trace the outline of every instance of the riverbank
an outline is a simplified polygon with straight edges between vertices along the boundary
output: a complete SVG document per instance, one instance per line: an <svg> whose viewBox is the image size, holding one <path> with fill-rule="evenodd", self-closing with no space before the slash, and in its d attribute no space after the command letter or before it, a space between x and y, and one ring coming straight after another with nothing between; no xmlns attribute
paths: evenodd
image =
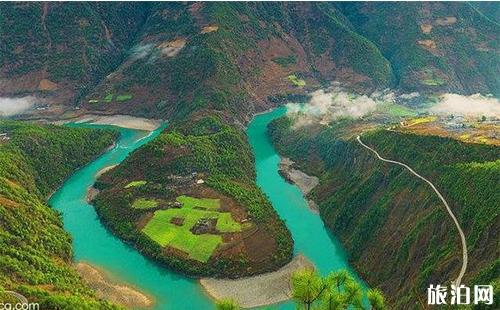
<svg viewBox="0 0 500 310"><path fill-rule="evenodd" d="M136 289L124 284L115 282L110 279L103 270L84 262L80 262L75 265L76 270L82 278L85 283L95 290L96 294L98 297L123 306L129 308L146 308L151 307L154 303L153 299Z"/></svg>
<svg viewBox="0 0 500 310"><path fill-rule="evenodd" d="M96 188L93 185L89 187L87 191L86 201L89 203L99 194L100 190ZM100 176L114 168L119 165L114 164L116 165L111 165L104 168L99 171L96 175L96 179L100 177Z"/></svg>
<svg viewBox="0 0 500 310"><path fill-rule="evenodd" d="M94 208L85 201L88 188L95 183L95 175L104 168L120 163L133 151L157 137L166 127L165 122L161 127L150 133L146 131L121 128L116 128L120 133L115 148L103 154L74 173L50 199L50 205L61 213L64 221L64 227L72 235L74 259L78 262L87 262L96 266L105 266L105 270L121 279L126 279L126 283L115 282L138 290L152 299L154 303L150 308L155 310L178 309L184 309L188 307L194 309L213 309L213 303L195 279L188 278L153 263L128 245L110 233L103 225L97 216ZM107 128L106 126L96 125L95 128ZM79 127L77 123L71 127ZM87 127L82 123L81 127ZM187 302L185 296L189 296Z"/></svg>
<svg viewBox="0 0 500 310"><path fill-rule="evenodd" d="M308 193L319 184L319 179L314 176L310 176L303 172L297 169L293 168L294 162L290 159L286 157L280 157L279 170L280 175L288 182L295 185L300 189L306 199ZM311 209L316 212L320 212L317 205L312 199L307 199L307 202L310 208Z"/></svg>
<svg viewBox="0 0 500 310"><path fill-rule="evenodd" d="M81 123L87 123L99 125L109 125L139 130L152 131L160 127L163 120L141 118L127 115L105 115L89 114L85 114L75 118L60 120L53 122L56 124L62 124L70 122Z"/></svg>
<svg viewBox="0 0 500 310"><path fill-rule="evenodd" d="M290 283L292 274L296 271L302 269L311 269L315 266L304 256L299 254L289 263L276 271L251 277L232 280L224 279L204 278L200 279L200 283L206 291L208 295L217 300L226 299L232 299L238 303L242 308L250 308L269 305L279 303L291 299L291 287Z"/></svg>
<svg viewBox="0 0 500 310"><path fill-rule="evenodd" d="M111 170L117 166L118 166L116 163L115 165L111 165L104 168L99 171L96 175L96 179L98 178L105 173Z"/></svg>
<svg viewBox="0 0 500 310"><path fill-rule="evenodd" d="M96 198L100 191L96 188L92 186L90 186L87 191L86 199L87 203L90 203Z"/></svg>

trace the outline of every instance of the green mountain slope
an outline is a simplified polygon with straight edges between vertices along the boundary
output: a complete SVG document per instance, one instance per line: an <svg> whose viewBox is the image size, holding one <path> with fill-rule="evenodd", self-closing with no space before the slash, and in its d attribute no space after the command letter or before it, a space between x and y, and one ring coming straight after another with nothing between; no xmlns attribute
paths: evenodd
<svg viewBox="0 0 500 310"><path fill-rule="evenodd" d="M322 81L341 77L347 83L363 88L387 87L390 83L391 77L390 65L374 45L349 28L339 12L332 6L305 4L299 7L286 4L198 3L188 5L163 3L154 5L129 56L115 72L101 83L84 101L85 108L103 110L115 109L142 115L155 115L176 116L202 109L216 109L234 114L244 120L249 114L272 104L270 96L300 93ZM126 102L105 99L121 93L131 94L132 98ZM306 87L299 87L290 82L289 75L295 75L306 81ZM289 59L286 63L279 61Z"/></svg>
<svg viewBox="0 0 500 310"><path fill-rule="evenodd" d="M424 2L418 3L372 3L357 2L353 3L340 3L340 9L353 25L354 29L374 43L391 63L397 79L397 87L405 90L455 92L469 94L480 92L500 95L500 82L499 78L500 64L498 60L500 25L467 2L455 3ZM481 7L494 14L497 4L490 8L486 2Z"/></svg>
<svg viewBox="0 0 500 310"><path fill-rule="evenodd" d="M303 91L336 80L362 91L393 86L405 91L474 93L478 92L498 94L499 88L498 40L499 26L493 17L482 12L494 13L490 6L464 3L351 3L96 3L75 4L31 3L1 4L0 9L0 79L2 86L0 96L32 94L50 99L50 103L67 105L82 104L89 110L116 111L140 115L170 117L178 113L205 108L237 111L243 119L250 113L273 104L274 97ZM297 86L288 79L293 74L306 82L306 86Z"/></svg>
<svg viewBox="0 0 500 310"><path fill-rule="evenodd" d="M129 48L135 37L133 32L138 31L147 8L125 3L104 4L76 3L23 3L1 3L0 8L0 79L2 83L0 94L21 95L28 93L35 93L42 97L49 97L52 103L72 105L79 101L81 95L85 93L119 65L125 52Z"/></svg>
<svg viewBox="0 0 500 310"><path fill-rule="evenodd" d="M425 300L426 288L431 284L448 284L458 276L461 265L461 248L457 230L435 194L426 184L400 167L381 162L354 140L342 137L353 130L348 121L334 125L333 128L307 132L303 130L295 131L290 128L290 119L282 118L271 124L270 131L274 143L281 153L297 161L302 169L320 178L320 183L310 195L319 205L321 215L328 228L339 237L349 253L349 259L370 285L380 286L391 303L399 308L418 307L418 300ZM377 150L383 157L404 162L432 181L445 197L457 217L466 236L469 258L469 263L463 282L470 286L498 281L500 277L498 266L499 262L498 239L495 235L499 228L498 202L500 198L496 185L499 184L500 150L494 146L462 143L452 139L429 136L422 136L385 131L376 131L363 136L363 141Z"/></svg>
<svg viewBox="0 0 500 310"><path fill-rule="evenodd" d="M498 78L498 22L481 12L494 12L486 5L470 5L466 3L396 3L342 3L91 3L79 4L27 3L3 4L0 8L0 80L3 86L0 95L6 96L32 94L49 99L51 105L83 105L88 110L113 111L146 116L167 117L201 109L214 109L235 112L242 121L252 112L268 107L287 94L297 94L335 80L363 92L378 88L397 87L405 91L474 93L478 92L498 94L500 85ZM305 87L290 81L290 75L305 81Z"/></svg>
<svg viewBox="0 0 500 310"><path fill-rule="evenodd" d="M116 135L110 132L63 128L54 126L41 126L18 122L0 121L0 132L9 134L10 141L0 141L0 286L1 290L13 290L26 296L30 302L38 302L41 309L116 309L111 304L98 300L91 289L82 283L80 278L70 266L72 259L71 237L63 230L62 220L59 215L47 206L46 199L73 171L90 160L111 144Z"/></svg>

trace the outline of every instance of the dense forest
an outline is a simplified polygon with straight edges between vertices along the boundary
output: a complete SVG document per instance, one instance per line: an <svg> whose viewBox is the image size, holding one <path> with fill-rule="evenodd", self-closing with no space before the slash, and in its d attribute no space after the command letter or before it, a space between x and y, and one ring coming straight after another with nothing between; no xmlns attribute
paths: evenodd
<svg viewBox="0 0 500 310"><path fill-rule="evenodd" d="M61 216L46 204L47 197L76 169L82 166L99 154L112 143L116 136L112 131L66 128L50 125L44 126L20 122L1 120L0 125L0 133L6 133L9 139L0 141L0 293L5 290L13 290L26 296L30 302L38 302L41 309L114 309L118 307L96 298L93 291L85 285L72 267L72 254L71 237L64 231Z"/></svg>
<svg viewBox="0 0 500 310"><path fill-rule="evenodd" d="M457 231L437 197L427 185L400 167L381 162L354 140L342 138L352 121L346 120L320 130L292 130L292 120L286 117L274 121L269 128L274 144L282 154L296 160L301 169L320 178L320 183L309 195L319 206L321 216L327 226L342 242L349 253L349 259L369 284L382 288L390 303L403 308L422 298L417 292L424 292L430 283L448 283L457 276L461 265L461 250ZM363 141L378 151L383 157L404 162L432 181L443 194L454 211L465 233L469 255L469 265L463 281L468 285L498 282L500 277L498 241L495 236L499 228L498 202L500 197L497 187L500 182L500 151L498 147L478 144L468 144L447 138L400 133L383 130L377 130L363 135Z"/></svg>

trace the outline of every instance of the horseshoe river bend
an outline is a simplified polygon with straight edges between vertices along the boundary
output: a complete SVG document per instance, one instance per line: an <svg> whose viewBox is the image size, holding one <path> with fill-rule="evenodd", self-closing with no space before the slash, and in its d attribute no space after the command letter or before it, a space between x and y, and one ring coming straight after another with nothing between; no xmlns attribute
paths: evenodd
<svg viewBox="0 0 500 310"><path fill-rule="evenodd" d="M124 128L114 127L121 135L115 146L81 169L75 172L49 200L51 206L62 213L65 229L72 235L75 262L86 262L104 269L115 278L125 282L150 296L154 299L153 310L174 309L213 309L214 305L197 280L185 277L160 266L144 257L133 248L114 236L101 224L93 207L86 202L87 190L94 182L99 171L107 167L118 164L126 158L129 153L155 138L167 126L164 125L151 132ZM274 207L290 229L295 243L294 254L303 254L323 274L342 268L349 268L345 254L339 242L329 234L319 216L310 209L299 188L286 182L278 172L280 158L273 147L267 135L267 124L286 113L286 107L281 107L266 113L258 115L251 121L247 129L248 139L254 153L257 175L257 183L268 196ZM281 309L294 309L291 301L277 305ZM102 125L72 124L70 126L91 126L100 128L107 127Z"/></svg>

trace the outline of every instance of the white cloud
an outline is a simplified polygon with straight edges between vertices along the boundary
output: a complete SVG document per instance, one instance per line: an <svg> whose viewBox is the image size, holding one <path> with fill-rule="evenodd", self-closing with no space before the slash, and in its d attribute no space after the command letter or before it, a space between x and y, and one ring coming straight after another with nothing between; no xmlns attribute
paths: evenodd
<svg viewBox="0 0 500 310"><path fill-rule="evenodd" d="M36 101L36 98L32 96L26 96L28 97L16 98L0 97L0 116L10 116L20 114L25 111L33 107Z"/></svg>
<svg viewBox="0 0 500 310"><path fill-rule="evenodd" d="M432 113L443 115L458 115L479 117L483 115L487 117L495 117L500 118L500 102L497 98L484 96L479 94L475 94L470 96L464 96L456 94L445 94L440 97L440 101L428 110Z"/></svg>
<svg viewBox="0 0 500 310"><path fill-rule="evenodd" d="M383 99L381 100L375 99L366 95L356 96L344 91L335 88L333 91L329 92L323 90L319 90L312 93L310 102L306 105L292 104L287 104L287 112L295 120L295 127L300 127L316 123L323 124L327 124L337 119L347 117L360 118L373 112L377 109L377 105L388 99L393 101L393 97L389 94L380 95Z"/></svg>
<svg viewBox="0 0 500 310"><path fill-rule="evenodd" d="M152 46L154 45L149 43L147 44L141 44L137 45L132 48L132 53L131 58L135 60L137 60L145 57L149 55L152 51L154 46Z"/></svg>

